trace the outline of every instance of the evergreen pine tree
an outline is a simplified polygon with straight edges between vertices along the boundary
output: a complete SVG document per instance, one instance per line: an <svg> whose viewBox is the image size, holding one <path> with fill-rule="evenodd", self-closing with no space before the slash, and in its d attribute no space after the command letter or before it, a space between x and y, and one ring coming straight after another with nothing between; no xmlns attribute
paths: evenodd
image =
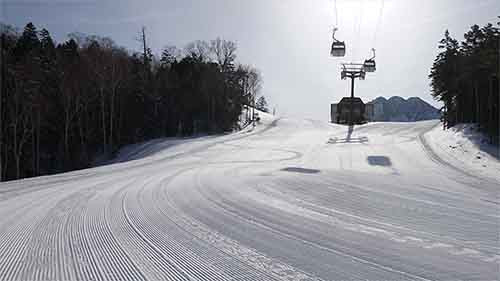
<svg viewBox="0 0 500 281"><path fill-rule="evenodd" d="M15 56L20 57L26 55L31 51L36 49L40 46L40 42L37 33L36 27L30 22L25 27L23 32L21 36L17 42L15 50Z"/></svg>
<svg viewBox="0 0 500 281"><path fill-rule="evenodd" d="M260 96L256 104L256 108L261 111L265 112L269 112L268 105L266 100L264 96Z"/></svg>

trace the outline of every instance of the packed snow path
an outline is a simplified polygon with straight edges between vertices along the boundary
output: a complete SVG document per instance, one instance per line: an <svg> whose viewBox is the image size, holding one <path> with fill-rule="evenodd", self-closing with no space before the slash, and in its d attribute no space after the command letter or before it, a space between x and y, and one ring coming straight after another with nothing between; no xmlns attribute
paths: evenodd
<svg viewBox="0 0 500 281"><path fill-rule="evenodd" d="M437 122L399 123L375 123L351 128L314 121L285 119L266 121L253 130L225 136L179 141L151 142L122 155L121 163L59 175L0 184L0 280L495 280L499 278L500 180L482 177L442 160L431 148L424 134L435 126Z"/></svg>

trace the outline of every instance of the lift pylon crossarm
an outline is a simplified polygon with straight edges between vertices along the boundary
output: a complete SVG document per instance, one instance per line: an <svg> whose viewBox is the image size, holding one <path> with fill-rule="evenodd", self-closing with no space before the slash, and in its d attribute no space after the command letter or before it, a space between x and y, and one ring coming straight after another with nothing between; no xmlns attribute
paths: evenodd
<svg viewBox="0 0 500 281"><path fill-rule="evenodd" d="M353 79L358 78L364 81L366 72L365 74L364 64L358 63L342 63L341 79L344 80L348 78L349 78Z"/></svg>
<svg viewBox="0 0 500 281"><path fill-rule="evenodd" d="M360 69L362 68L364 64L362 63L354 63L350 62L352 63L342 63L342 68L346 69L347 68L356 69Z"/></svg>
<svg viewBox="0 0 500 281"><path fill-rule="evenodd" d="M365 80L366 73L363 71L360 72L356 71L347 71L343 70L341 73L341 78L342 80L346 80L347 78L354 79L358 78L361 80Z"/></svg>

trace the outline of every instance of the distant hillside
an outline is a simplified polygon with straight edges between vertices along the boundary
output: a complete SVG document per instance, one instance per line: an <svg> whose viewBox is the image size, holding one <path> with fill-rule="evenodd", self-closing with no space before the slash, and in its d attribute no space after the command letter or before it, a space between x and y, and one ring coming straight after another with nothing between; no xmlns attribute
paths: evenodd
<svg viewBox="0 0 500 281"><path fill-rule="evenodd" d="M439 110L417 97L412 97L406 100L403 97L395 96L387 100L383 97L379 97L369 103L375 104L374 109L374 121L382 121L405 122L420 121L424 120L439 119L440 115Z"/></svg>

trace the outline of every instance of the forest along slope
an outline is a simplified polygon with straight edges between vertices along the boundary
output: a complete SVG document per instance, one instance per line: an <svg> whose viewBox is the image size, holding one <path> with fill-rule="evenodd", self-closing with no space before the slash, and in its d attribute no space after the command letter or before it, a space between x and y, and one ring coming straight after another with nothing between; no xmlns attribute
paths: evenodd
<svg viewBox="0 0 500 281"><path fill-rule="evenodd" d="M0 184L0 280L362 280L497 280L500 261L498 232L500 215L499 178L480 177L463 167L457 168L441 159L424 134L438 125L436 121L410 123L374 123L351 128L311 120L279 119L264 115L262 124L235 134L197 139L156 141L132 147L122 153L116 164L53 176L4 183Z"/></svg>

